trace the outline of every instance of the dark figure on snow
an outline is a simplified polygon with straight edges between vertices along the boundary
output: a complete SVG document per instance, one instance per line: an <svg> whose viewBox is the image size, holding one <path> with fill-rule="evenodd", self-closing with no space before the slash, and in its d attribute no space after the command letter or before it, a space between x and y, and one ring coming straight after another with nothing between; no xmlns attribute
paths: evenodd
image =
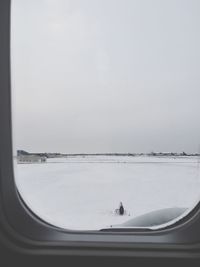
<svg viewBox="0 0 200 267"><path fill-rule="evenodd" d="M119 214L122 215L124 215L124 208L122 202L120 202L119 210Z"/></svg>

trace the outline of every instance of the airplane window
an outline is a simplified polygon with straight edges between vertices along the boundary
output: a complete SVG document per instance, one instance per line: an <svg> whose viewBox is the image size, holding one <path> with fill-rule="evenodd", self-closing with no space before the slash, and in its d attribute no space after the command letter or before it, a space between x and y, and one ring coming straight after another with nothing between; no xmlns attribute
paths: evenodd
<svg viewBox="0 0 200 267"><path fill-rule="evenodd" d="M156 229L175 222L190 212L199 201L200 191L200 126L199 122L200 76L200 19L199 14L200 2L195 0L162 0L83 0L16 0L12 2L11 17L11 55L14 167L16 185L20 195L34 213L47 222L65 229L76 230L93 230L141 227Z"/></svg>

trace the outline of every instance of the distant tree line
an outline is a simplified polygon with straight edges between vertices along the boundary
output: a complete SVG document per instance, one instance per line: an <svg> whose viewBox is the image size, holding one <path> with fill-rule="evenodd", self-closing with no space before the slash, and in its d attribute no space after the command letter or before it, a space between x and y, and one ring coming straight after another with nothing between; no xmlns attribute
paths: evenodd
<svg viewBox="0 0 200 267"><path fill-rule="evenodd" d="M17 150L17 156L24 155L35 155L48 158L63 157L82 156L131 156L172 156L200 156L200 154L198 153L188 153L184 152L184 151L180 153L176 152L153 152L153 151L149 153L46 153L48 152L42 153L44 152L38 153L30 153L24 150Z"/></svg>

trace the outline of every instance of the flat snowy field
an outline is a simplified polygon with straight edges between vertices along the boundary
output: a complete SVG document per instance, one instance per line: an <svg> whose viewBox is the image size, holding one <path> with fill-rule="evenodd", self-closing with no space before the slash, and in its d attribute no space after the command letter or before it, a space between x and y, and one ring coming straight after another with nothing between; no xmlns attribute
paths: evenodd
<svg viewBox="0 0 200 267"><path fill-rule="evenodd" d="M30 164L15 164L15 172L16 184L21 195L32 211L44 220L52 224L63 228L75 230L96 230L125 222L139 215L158 209L173 207L185 207L192 208L198 200L200 195L200 180L198 159L194 157L155 157L143 156L139 157L117 156L91 156L79 157L59 158L48 159L46 163ZM127 212L125 216L116 215L114 211L119 205L121 200Z"/></svg>

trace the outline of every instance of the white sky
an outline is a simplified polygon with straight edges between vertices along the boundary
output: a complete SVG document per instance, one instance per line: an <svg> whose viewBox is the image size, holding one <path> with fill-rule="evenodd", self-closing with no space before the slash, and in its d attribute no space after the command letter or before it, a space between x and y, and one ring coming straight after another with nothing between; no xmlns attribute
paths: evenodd
<svg viewBox="0 0 200 267"><path fill-rule="evenodd" d="M196 152L200 143L200 124L199 120L200 106L200 0L61 0L13 0L12 5L11 50L11 60L13 99L14 135L17 149L22 149L35 152L64 152L68 153L123 152L176 151Z"/></svg>

